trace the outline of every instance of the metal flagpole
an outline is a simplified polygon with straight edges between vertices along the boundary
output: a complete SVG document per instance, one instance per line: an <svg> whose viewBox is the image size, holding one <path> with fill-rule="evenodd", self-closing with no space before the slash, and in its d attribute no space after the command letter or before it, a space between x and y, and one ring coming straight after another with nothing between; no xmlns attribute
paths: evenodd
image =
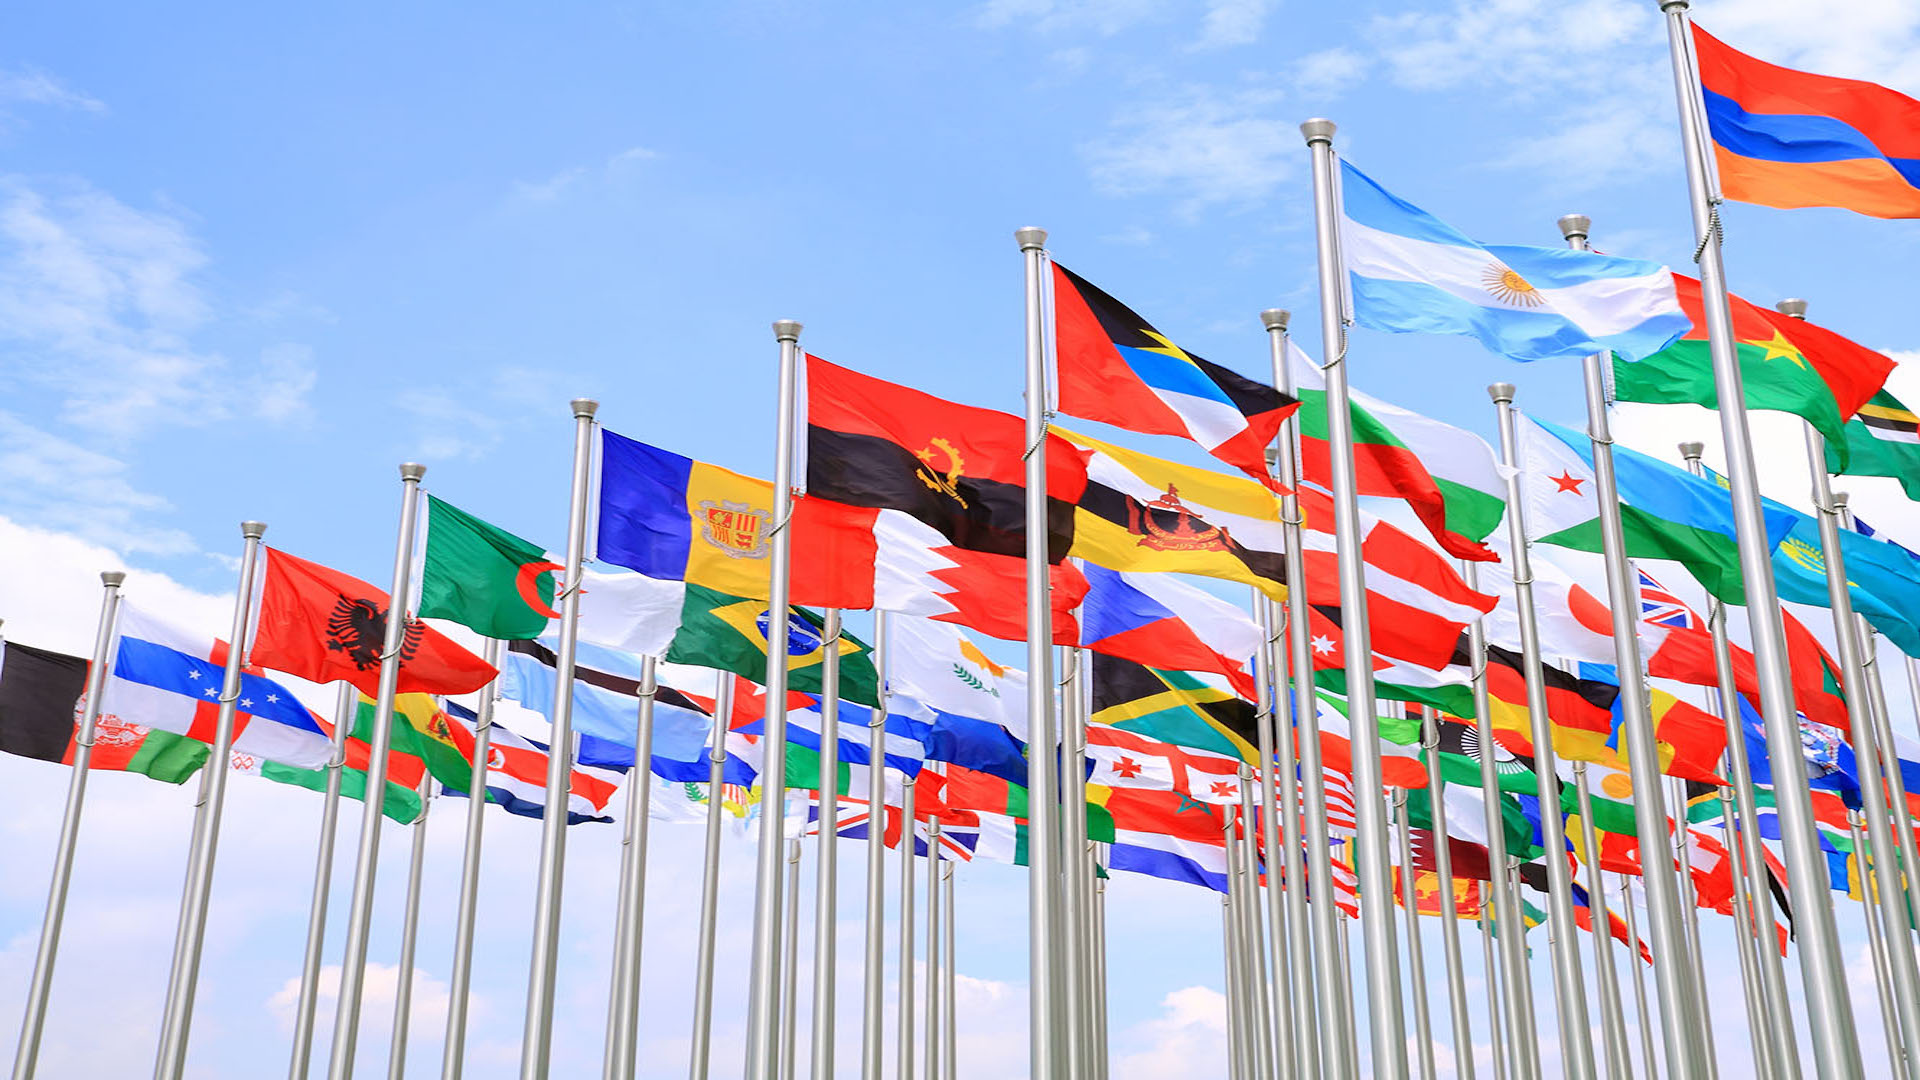
<svg viewBox="0 0 1920 1080"><path fill-rule="evenodd" d="M1572 766L1587 872L1591 932L1595 961L1595 976L1599 991L1602 1027L1609 1076L1621 1080L1631 1076L1632 1070L1622 1002L1619 993L1611 931L1611 923L1600 864L1598 831L1593 819L1593 808L1585 760L1574 760Z"/></svg>
<svg viewBox="0 0 1920 1080"><path fill-rule="evenodd" d="M1254 805L1252 768L1242 761L1238 769L1241 832L1237 842L1239 876L1243 886L1239 901L1243 949L1242 962L1249 986L1248 1003L1249 1035L1252 1047L1252 1061L1256 1075L1265 1078L1276 1076L1276 1064L1291 1072L1292 1046L1284 1041L1276 1045L1271 1001L1265 968L1266 948L1262 933L1259 872L1255 849L1256 810Z"/></svg>
<svg viewBox="0 0 1920 1080"><path fill-rule="evenodd" d="M1847 813L1850 834L1862 889L1861 912L1867 935L1884 1036L1887 1043L1889 1065L1897 1076L1910 1076L1896 1005L1891 995L1892 976L1889 970L1889 957L1884 934L1876 910L1878 886L1869 867L1867 843L1862 834L1863 814L1850 809Z"/></svg>
<svg viewBox="0 0 1920 1080"><path fill-rule="evenodd" d="M1747 607L1752 617L1753 648L1789 879L1788 884L1799 936L1803 987L1820 1075L1829 1080L1860 1077L1861 1067L1842 954L1828 890L1827 870L1812 812L1800 734L1793 703L1778 596L1775 590L1747 415L1743 408L1719 409ZM1693 63L1688 0L1659 0L1666 18L1698 253L1703 311L1708 326L1717 397L1722 403L1746 401L1735 344L1721 252L1717 193L1710 190L1701 92ZM1663 910L1672 908L1671 890L1655 890L1650 896ZM1679 1006L1677 985L1661 994ZM1652 751L1651 733L1642 731L1648 752Z"/></svg>
<svg viewBox="0 0 1920 1080"><path fill-rule="evenodd" d="M410 826L413 833L406 891L405 911L398 969L388 1071L389 1080L404 1080L407 1046L410 1024L412 988L417 946L421 895L426 847L426 825L431 802L431 773L423 775L419 788L421 807L419 815Z"/></svg>
<svg viewBox="0 0 1920 1080"><path fill-rule="evenodd" d="M1030 1080L1054 1080L1060 1049L1054 1022L1058 993L1053 955L1055 945L1057 868L1054 864L1057 798L1051 646L1046 434L1049 414L1044 293L1046 231L1028 226L1015 231L1025 264L1025 433L1028 445L1025 466L1025 525L1027 654L1028 668L1029 914Z"/></svg>
<svg viewBox="0 0 1920 1080"><path fill-rule="evenodd" d="M802 842L796 837L787 842L787 864L786 909L783 913L784 965L780 1012L781 1049L780 1076L786 1080L794 1080L796 1064L799 913L800 867L802 855ZM823 828L834 832L836 822L831 818L823 818ZM837 798L835 808L837 818Z"/></svg>
<svg viewBox="0 0 1920 1080"><path fill-rule="evenodd" d="M716 672L717 685L712 733L708 756L707 808L692 1023L689 1080L707 1080L711 1050L712 1005L716 947L719 866L724 806L723 769L726 758L725 739L733 706L735 678L728 672Z"/></svg>
<svg viewBox="0 0 1920 1080"><path fill-rule="evenodd" d="M1387 797L1396 809L1399 828L1399 861L1401 865L1401 889L1400 902L1405 911L1408 927L1408 956L1414 1015L1416 1052L1423 1080L1434 1080L1437 1066L1433 1049L1432 1030L1423 943L1418 923L1417 899L1412 861L1411 830L1405 789L1389 788ZM1447 882L1448 895L1441 901L1443 907L1452 904L1451 883Z"/></svg>
<svg viewBox="0 0 1920 1080"><path fill-rule="evenodd" d="M1761 1076L1777 1075L1772 1043L1767 1033L1767 1015L1761 987L1762 979L1754 949L1759 924L1755 918L1741 846L1737 833L1739 827L1730 792L1723 785L1718 793L1723 828L1728 838L1733 867L1731 877L1734 893L1733 927L1735 931L1734 944L1740 963L1749 1037L1755 1063Z"/></svg>
<svg viewBox="0 0 1920 1080"><path fill-rule="evenodd" d="M579 599L587 540L586 533L590 497L594 418L598 403L588 399L574 399L570 404L575 423L564 589L556 664L556 686L552 720L540 860L538 866L530 971L520 1070L521 1080L546 1080L550 1062L567 819L573 751L572 713ZM345 1074L329 1080L347 1080Z"/></svg>
<svg viewBox="0 0 1920 1080"><path fill-rule="evenodd" d="M1566 842L1553 737L1542 664L1520 475L1516 470L1507 477L1508 522L1517 620L1519 625L1536 783L1540 793L1540 826L1549 886L1548 908L1554 992L1562 1053L1568 1075L1578 1080L1591 1080L1595 1076L1586 997L1571 892L1573 875L1565 860ZM1487 391L1496 405L1503 463L1513 470L1520 469L1513 404L1514 384L1502 382L1490 385ZM1616 654L1621 653L1619 601L1614 599ZM1638 671L1637 659L1631 667L1622 661L1621 671ZM1634 695L1623 685L1623 700Z"/></svg>
<svg viewBox="0 0 1920 1080"><path fill-rule="evenodd" d="M84 703L74 743L73 763L40 935L12 1075L14 1080L30 1080L34 1076L71 877L105 678L113 663L112 650L125 571L106 571L100 575L103 586L102 605L86 680Z"/></svg>
<svg viewBox="0 0 1920 1080"><path fill-rule="evenodd" d="M1249 822L1258 821L1266 871L1266 916L1271 927L1261 964L1270 963L1272 972L1271 1013L1267 1020L1273 1031L1275 1076L1286 1077L1300 1076L1299 1041L1311 1039L1310 1030L1296 1028L1296 1011L1303 1003L1311 1016L1311 1000L1304 984L1296 984L1288 934L1304 938L1309 929L1288 919L1288 901L1303 898L1295 759L1289 726L1283 769L1278 758L1275 713L1284 693L1283 684L1276 677L1272 604L1257 588L1251 599L1263 639L1256 659L1257 739L1261 764L1258 773L1260 799L1257 813L1251 798L1243 798L1243 811ZM1286 776L1286 796L1283 804L1274 775L1283 770Z"/></svg>
<svg viewBox="0 0 1920 1080"><path fill-rule="evenodd" d="M628 779L628 819L624 828L621 893L624 901L619 912L611 1001L613 1023L608 1026L604 1080L629 1080L635 1073L638 1023L652 775L651 766L657 692L657 659L651 656L643 656L636 714L634 765Z"/></svg>
<svg viewBox="0 0 1920 1080"><path fill-rule="evenodd" d="M603 1061L603 1080L619 1080L619 1042L623 1018L626 1014L622 968L627 953L628 913L632 902L631 875L634 853L633 826L637 817L636 809L640 807L637 772L631 767L628 774L626 811L622 823L621 858L616 877L617 889L612 957ZM636 751L634 761L637 766L640 759Z"/></svg>
<svg viewBox="0 0 1920 1080"><path fill-rule="evenodd" d="M943 1041L941 999L945 976L942 966L943 927L940 896L942 862L939 853L940 818L930 817L928 831L926 966L927 970L924 1074L927 1080L940 1080L940 1048Z"/></svg>
<svg viewBox="0 0 1920 1080"><path fill-rule="evenodd" d="M1107 970L1106 897L1106 879L1100 878L1095 880L1096 980L1098 991L1096 1018L1097 1077L1103 1080L1109 1075L1109 1016Z"/></svg>
<svg viewBox="0 0 1920 1080"><path fill-rule="evenodd" d="M881 1080L884 1031L883 1003L885 891L885 844L884 829L869 825L867 843L862 1045L862 1080ZM884 755L884 726L888 703L887 677L890 651L889 616L885 610L876 610L873 655L878 675L877 704L871 711L869 721L869 822L873 820L876 807L883 821L886 802L886 785Z"/></svg>
<svg viewBox="0 0 1920 1080"><path fill-rule="evenodd" d="M1459 939L1458 910L1451 898L1454 880L1445 799L1445 782L1439 752L1439 731L1432 714L1423 710L1421 745L1426 761L1435 847L1435 874L1450 896L1441 906L1442 941L1449 999L1452 1044L1455 1060L1455 1074L1458 1080L1474 1080L1475 1072L1470 1020L1468 1011L1462 953Z"/></svg>
<svg viewBox="0 0 1920 1080"><path fill-rule="evenodd" d="M1672 842L1683 913L1682 935L1690 960L1686 969L1697 1021L1696 1038L1701 1042L1708 1077L1713 1080L1718 1078L1717 1044L1714 1038L1712 1011L1705 984L1705 971L1698 914L1698 894L1692 878L1690 838L1684 782L1676 778L1668 778L1668 803L1675 808Z"/></svg>
<svg viewBox="0 0 1920 1080"><path fill-rule="evenodd" d="M1286 669L1292 667L1292 723L1285 739L1278 739L1286 781L1281 806L1295 839L1284 840L1290 952L1294 968L1294 1007L1301 1076L1318 1076L1324 1060L1328 1077L1354 1077L1356 1068L1333 1021L1348 995L1346 972L1339 968L1332 943L1341 914L1325 899L1310 903L1311 883L1331 880L1330 836L1309 631L1300 515L1296 496L1291 493L1299 481L1298 419L1291 415L1282 424L1276 444L1277 479L1290 493L1281 497L1287 595L1285 610L1286 664L1270 654L1274 714L1281 714L1279 687ZM1275 387L1291 397L1294 383L1287 358L1289 311L1268 308L1260 313L1267 332ZM1273 603L1266 606L1269 653L1274 651ZM1301 867L1302 839L1306 866Z"/></svg>
<svg viewBox="0 0 1920 1080"><path fill-rule="evenodd" d="M955 921L956 917L954 878L956 863L943 863L943 902L945 909L943 948L942 1036L943 1048L943 1065L938 1080L955 1080L957 1074L956 979ZM1095 1076L1104 1077L1104 1069L1100 1069Z"/></svg>
<svg viewBox="0 0 1920 1080"><path fill-rule="evenodd" d="M819 768L820 772L821 829L816 853L815 911L811 1032L811 1076L823 1080L833 1077L836 1024L836 998L838 846L837 814L839 803L839 723L841 611L830 607L823 614Z"/></svg>
<svg viewBox="0 0 1920 1080"><path fill-rule="evenodd" d="M1653 1028L1643 974L1643 962L1638 954L1639 935L1632 893L1631 876L1621 872L1617 877L1623 893L1622 915L1629 935L1636 943L1630 965L1633 977L1631 983L1635 1003L1644 1069L1649 1080L1660 1080L1660 1059L1655 1047Z"/></svg>
<svg viewBox="0 0 1920 1080"><path fill-rule="evenodd" d="M1223 957L1224 965L1223 986L1227 1035L1227 1060L1230 1080L1248 1080L1241 1035L1240 992L1238 985L1238 963L1235 939L1235 919L1231 894L1233 873L1230 857L1227 876L1229 893L1221 896Z"/></svg>
<svg viewBox="0 0 1920 1080"><path fill-rule="evenodd" d="M1383 788L1374 693L1364 570L1361 554L1352 425L1347 388L1345 318L1342 302L1345 271L1338 244L1339 216L1333 121L1313 118L1300 126L1311 153L1318 242L1318 263L1324 348L1330 353L1324 367L1339 578L1352 751L1352 772L1356 796L1356 867L1363 915L1373 1076L1397 1080L1407 1075L1406 1049L1388 853L1389 837L1384 809L1376 796Z"/></svg>
<svg viewBox="0 0 1920 1080"><path fill-rule="evenodd" d="M477 909L479 874L484 828L496 683L491 681L480 691L477 705L463 857L450 984L447 1024L443 1055L442 1080L460 1080L463 1072ZM499 639L486 639L483 656L487 664L497 670L501 664L504 645ZM342 684L342 703L351 699L353 690Z"/></svg>
<svg viewBox="0 0 1920 1080"><path fill-rule="evenodd" d="M778 1001L781 987L779 941L786 788L785 769L789 662L784 644L788 639L791 616L789 601L793 491L794 434L801 323L780 319L772 324L779 351L770 595L768 605L766 690L767 712L760 783L762 812L758 842L749 998L746 1074L753 1077L770 1077L778 1066L780 1043Z"/></svg>
<svg viewBox="0 0 1920 1080"><path fill-rule="evenodd" d="M1357 1028L1351 996L1343 999L1340 1019L1342 1035L1350 1059L1357 1063L1359 1059ZM1342 920L1338 941L1340 963L1349 973L1349 984L1351 980L1352 959L1350 945L1350 920Z"/></svg>
<svg viewBox="0 0 1920 1080"><path fill-rule="evenodd" d="M1225 859L1227 893L1223 899L1225 918L1223 948L1226 954L1228 1035L1234 1074L1245 1080L1263 1080L1255 1070L1252 1050L1254 1038L1250 1028L1249 986L1245 969L1246 947L1241 910L1244 905L1244 885L1241 876L1232 816L1223 814L1223 851Z"/></svg>
<svg viewBox="0 0 1920 1080"><path fill-rule="evenodd" d="M901 866L899 940L897 1023L898 1027L896 1080L913 1080L916 1058L914 1051L915 1011L915 912L916 908L914 850L916 837L915 818L916 777L908 776L902 780L901 840L900 849ZM870 813L868 830L885 832L884 795L869 808L882 808L877 819Z"/></svg>
<svg viewBox="0 0 1920 1080"><path fill-rule="evenodd" d="M1497 942L1503 966L1504 1003L1515 1080L1534 1080L1539 1076L1535 1030L1531 1009L1532 983L1525 952L1524 923L1507 868L1509 863L1495 757L1496 742L1493 733L1486 672L1487 652L1484 620L1476 618L1468 624L1468 645L1475 715L1475 728L1491 870L1490 892L1497 925L1502 928L1522 927L1520 931L1502 931ZM1459 564L1465 582L1470 589L1479 590L1476 563L1463 560Z"/></svg>
<svg viewBox="0 0 1920 1080"><path fill-rule="evenodd" d="M234 738L245 650L253 615L254 586L261 537L266 529L264 522L242 522L244 549L217 715L215 738L203 771L179 924L155 1080L174 1080L183 1075L227 781L231 773L231 746Z"/></svg>
<svg viewBox="0 0 1920 1080"><path fill-rule="evenodd" d="M1089 878L1087 852L1085 721L1081 708L1086 669L1082 652L1072 647L1062 651L1060 688L1061 792L1061 852L1062 917L1059 938L1062 945L1060 995L1066 1018L1064 1044L1068 1076L1077 1077L1089 1074L1088 1048L1089 989L1085 974L1087 946L1083 916Z"/></svg>
<svg viewBox="0 0 1920 1080"><path fill-rule="evenodd" d="M315 875L298 1001L296 1006L293 1043L289 1072L290 1080L306 1080L310 1067L313 1031L330 893L345 747L357 710L358 692L351 684L340 682L337 690L332 751L327 767L326 789L323 797L321 827L317 845Z"/></svg>
<svg viewBox="0 0 1920 1080"><path fill-rule="evenodd" d="M1490 906L1483 896L1477 921L1479 926L1483 949L1483 967L1485 984L1488 992L1488 1018L1491 1066L1494 1080L1507 1080L1506 1054L1502 1034L1501 1013L1504 1007L1501 1001L1499 963L1496 957L1494 936L1490 919Z"/></svg>

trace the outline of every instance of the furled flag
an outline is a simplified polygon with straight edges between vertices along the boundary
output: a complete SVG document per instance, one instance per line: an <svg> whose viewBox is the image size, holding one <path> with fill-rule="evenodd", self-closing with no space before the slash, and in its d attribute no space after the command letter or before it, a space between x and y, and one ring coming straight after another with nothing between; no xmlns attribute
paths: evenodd
<svg viewBox="0 0 1920 1080"><path fill-rule="evenodd" d="M376 695L391 603L386 592L345 573L266 547L267 564L250 658L254 663L319 683L345 680L367 695ZM495 669L436 630L415 619L407 619L399 656L398 688L400 692L459 694L476 691L495 676Z"/></svg>
<svg viewBox="0 0 1920 1080"><path fill-rule="evenodd" d="M490 726L486 798L510 813L523 817L544 818L547 801L547 775L550 747L518 735L496 721ZM427 763L448 794L470 798L477 713L451 702L444 711L434 709L423 726L413 727ZM612 820L604 813L618 786L618 771L581 762L572 767L568 796L568 825ZM449 774L437 766L448 750L458 763Z"/></svg>
<svg viewBox="0 0 1920 1080"><path fill-rule="evenodd" d="M73 763L89 661L15 642L0 642L0 752L68 765ZM97 717L90 769L136 772L164 782L179 784L199 770L210 752L205 743L104 712Z"/></svg>
<svg viewBox="0 0 1920 1080"><path fill-rule="evenodd" d="M1891 358L1805 320L1761 307L1730 293L1732 326L1747 408L1795 413L1811 423L1827 440L1829 456L1838 455L1844 465L1850 446L1846 433L1849 419L1878 393L1895 364ZM1717 409L1718 398L1698 280L1675 273L1676 294L1693 324L1684 336L1656 354L1636 362L1617 358L1612 367L1617 400L1662 404L1689 403Z"/></svg>
<svg viewBox="0 0 1920 1080"><path fill-rule="evenodd" d="M1506 470L1485 440L1471 433L1350 389L1357 494L1403 499L1444 550L1459 559L1494 561L1498 557L1484 542L1504 520ZM1296 345L1288 341L1289 362L1301 400L1299 418L1302 479L1310 483L1331 488L1331 462L1323 371Z"/></svg>
<svg viewBox="0 0 1920 1080"><path fill-rule="evenodd" d="M766 598L770 593L773 484L675 454L602 429L597 558L657 579L683 581L736 596ZM872 607L873 511L809 496L795 500L790 525L793 549L789 598L796 603L855 609Z"/></svg>
<svg viewBox="0 0 1920 1080"><path fill-rule="evenodd" d="M1613 449L1620 513L1628 558L1668 559L1682 563L1707 591L1727 604L1743 605L1745 600L1729 494L1716 483L1616 444ZM1599 514L1590 440L1567 430L1523 415L1519 419L1519 446L1523 469L1526 524L1530 541L1593 552L1601 551ZM1769 507L1765 512L1769 550L1779 545L1793 525L1791 514Z"/></svg>
<svg viewBox="0 0 1920 1080"><path fill-rule="evenodd" d="M1634 360L1654 354L1687 329L1689 321L1675 298L1671 273L1659 264L1564 248L1479 244L1424 211L1392 195L1350 164L1342 161L1342 251L1349 274L1356 324L1383 331L1459 334L1474 337L1494 353L1516 360L1579 359L1605 350Z"/></svg>
<svg viewBox="0 0 1920 1080"><path fill-rule="evenodd" d="M1877 218L1920 218L1920 177L1913 160L1920 157L1920 101L1870 82L1807 73L1773 65L1736 51L1695 25L1692 29L1697 65L1721 188L1729 199L1779 208L1839 207Z"/></svg>
<svg viewBox="0 0 1920 1080"><path fill-rule="evenodd" d="M810 355L807 359L807 492L813 496L852 506L901 510L933 527L959 548L1005 555L1025 554L1025 420L1013 414L966 406L867 376ZM1086 484L1084 461L1064 440L1050 437L1047 452L1050 562L1065 558L1072 535L1072 509Z"/></svg>
<svg viewBox="0 0 1920 1080"><path fill-rule="evenodd" d="M1096 652L1092 656L1092 721L1147 735L1166 742L1258 762L1254 706L1225 689L1214 687L1187 673L1162 670Z"/></svg>
<svg viewBox="0 0 1920 1080"><path fill-rule="evenodd" d="M1920 500L1920 418L1884 388L1862 404L1845 426L1841 442L1828 441L1825 454L1828 472L1838 475L1882 476L1897 479L1910 500Z"/></svg>
<svg viewBox="0 0 1920 1080"><path fill-rule="evenodd" d="M669 662L716 668L760 681L765 679L768 651L767 632L771 622L765 601L722 594L695 584L688 584L679 629L665 659ZM821 618L806 609L793 606L784 650L788 658L790 689L812 693L820 693L821 667L826 651ZM843 630L836 645L840 656L841 697L865 705L876 704L878 682L869 647Z"/></svg>
<svg viewBox="0 0 1920 1080"><path fill-rule="evenodd" d="M539 636L559 613L553 609L556 571L565 570L541 548L430 495L420 541L417 614L424 618L444 618L464 625L486 637L501 639L529 639Z"/></svg>
<svg viewBox="0 0 1920 1080"><path fill-rule="evenodd" d="M1026 566L1023 557L970 550L955 545L934 528L901 510L879 509L873 531L877 547L873 586L873 608L931 618L964 626L1003 640L1025 641L1027 635L1025 600ZM1050 566L1051 629L1055 643L1072 646L1080 640L1076 611L1089 587L1079 568L1066 560Z"/></svg>
<svg viewBox="0 0 1920 1080"><path fill-rule="evenodd" d="M1167 574L1124 573L1088 563L1083 567L1089 584L1082 609L1079 645L1084 648L1168 669L1211 672L1224 676L1239 695L1251 699L1258 695L1250 668L1263 639L1261 630L1241 608Z"/></svg>
<svg viewBox="0 0 1920 1080"><path fill-rule="evenodd" d="M1142 433L1188 437L1218 458L1264 482L1271 481L1264 455L1285 419L1300 403L1272 387L1245 377L1180 348L1131 309L1056 262L1053 268L1058 406L1062 413Z"/></svg>

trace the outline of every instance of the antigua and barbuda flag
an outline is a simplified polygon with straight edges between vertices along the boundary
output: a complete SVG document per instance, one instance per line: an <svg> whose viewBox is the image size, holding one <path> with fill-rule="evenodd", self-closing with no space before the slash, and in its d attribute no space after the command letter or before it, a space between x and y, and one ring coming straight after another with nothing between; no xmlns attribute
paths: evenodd
<svg viewBox="0 0 1920 1080"><path fill-rule="evenodd" d="M1264 456L1286 418L1300 405L1294 398L1182 349L1128 307L1056 262L1053 267L1059 409L1066 414L1146 434L1171 435L1191 439L1225 462L1265 482L1271 480Z"/></svg>

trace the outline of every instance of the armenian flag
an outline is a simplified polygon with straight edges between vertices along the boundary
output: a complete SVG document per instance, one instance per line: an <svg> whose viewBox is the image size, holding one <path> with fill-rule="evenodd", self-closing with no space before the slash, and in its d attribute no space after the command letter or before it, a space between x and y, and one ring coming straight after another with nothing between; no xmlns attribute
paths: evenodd
<svg viewBox="0 0 1920 1080"><path fill-rule="evenodd" d="M1878 218L1920 218L1920 101L1874 83L1801 72L1770 64L1732 49L1697 26L1692 29L1704 104L1723 193L1733 200L1778 208L1835 207Z"/></svg>

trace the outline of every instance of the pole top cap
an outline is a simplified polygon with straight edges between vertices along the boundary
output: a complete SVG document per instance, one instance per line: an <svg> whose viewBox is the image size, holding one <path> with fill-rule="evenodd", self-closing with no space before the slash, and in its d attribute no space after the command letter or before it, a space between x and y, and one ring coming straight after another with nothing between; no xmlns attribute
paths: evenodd
<svg viewBox="0 0 1920 1080"><path fill-rule="evenodd" d="M243 521L240 527L243 538L257 540L263 536L267 528L266 523L257 521Z"/></svg>
<svg viewBox="0 0 1920 1080"><path fill-rule="evenodd" d="M1491 399L1497 403L1509 403L1515 398L1516 388L1514 384L1507 382L1497 382L1488 386L1487 391Z"/></svg>
<svg viewBox="0 0 1920 1080"><path fill-rule="evenodd" d="M1849 497L1847 492L1843 491L1836 491L1831 494L1832 500L1836 510L1843 510L1847 509Z"/></svg>
<svg viewBox="0 0 1920 1080"><path fill-rule="evenodd" d="M1290 319L1290 313L1287 309L1272 308L1263 310L1260 314L1261 323L1270 331L1287 329Z"/></svg>
<svg viewBox="0 0 1920 1080"><path fill-rule="evenodd" d="M772 329L776 339L783 342L790 341L797 341L803 328L802 323L796 320L786 319L780 319L772 322Z"/></svg>
<svg viewBox="0 0 1920 1080"><path fill-rule="evenodd" d="M1563 238L1572 239L1576 237L1585 238L1590 235L1591 220L1588 215L1571 213L1557 218L1557 223L1563 234Z"/></svg>
<svg viewBox="0 0 1920 1080"><path fill-rule="evenodd" d="M1684 459L1691 460L1699 459L1704 453L1704 442L1696 440L1687 440L1679 443L1678 448Z"/></svg>
<svg viewBox="0 0 1920 1080"><path fill-rule="evenodd" d="M1047 230L1038 227L1028 226L1015 229L1014 237L1022 251L1037 250L1044 250L1048 236Z"/></svg>
<svg viewBox="0 0 1920 1080"><path fill-rule="evenodd" d="M1307 143L1311 145L1317 142L1326 142L1330 144L1337 129L1337 125L1332 120L1324 118L1313 118L1301 123L1300 129Z"/></svg>
<svg viewBox="0 0 1920 1080"><path fill-rule="evenodd" d="M399 470L402 480L417 482L421 480L427 470L427 466L423 464L410 462L399 465Z"/></svg>
<svg viewBox="0 0 1920 1080"><path fill-rule="evenodd" d="M1269 469L1277 468L1280 458L1280 450L1276 447L1269 446L1264 452L1264 460Z"/></svg>
<svg viewBox="0 0 1920 1080"><path fill-rule="evenodd" d="M589 398L577 398L570 401L570 407L576 419L591 418L597 413L599 402Z"/></svg>
<svg viewBox="0 0 1920 1080"><path fill-rule="evenodd" d="M1806 300L1798 298L1787 298L1777 302L1775 306L1778 311L1791 317L1805 320L1808 304Z"/></svg>
<svg viewBox="0 0 1920 1080"><path fill-rule="evenodd" d="M126 577L126 572L119 570L102 571L100 576L103 583L106 587L113 588L121 587Z"/></svg>

